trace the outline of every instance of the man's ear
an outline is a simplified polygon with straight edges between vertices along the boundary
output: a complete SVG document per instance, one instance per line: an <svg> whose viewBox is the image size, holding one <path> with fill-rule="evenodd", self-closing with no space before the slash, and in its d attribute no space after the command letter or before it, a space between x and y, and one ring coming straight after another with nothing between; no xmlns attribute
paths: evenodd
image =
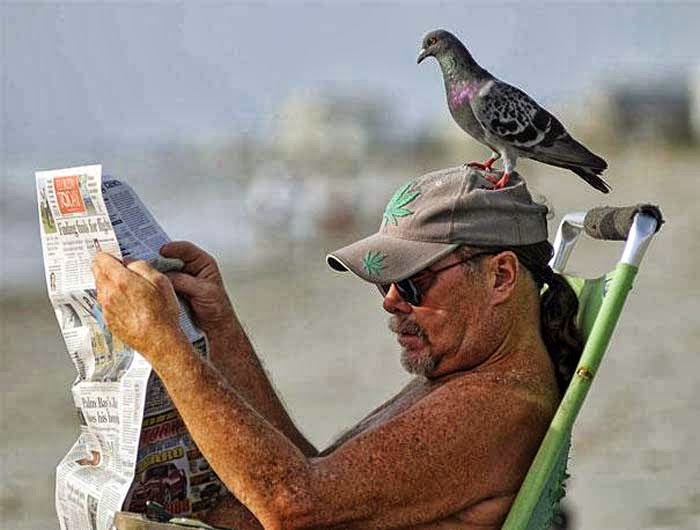
<svg viewBox="0 0 700 530"><path fill-rule="evenodd" d="M490 261L490 266L491 276L493 280L492 287L493 294L492 299L495 304L499 304L508 300L514 293L519 271L519 262L516 255L510 251L505 251L493 257Z"/></svg>

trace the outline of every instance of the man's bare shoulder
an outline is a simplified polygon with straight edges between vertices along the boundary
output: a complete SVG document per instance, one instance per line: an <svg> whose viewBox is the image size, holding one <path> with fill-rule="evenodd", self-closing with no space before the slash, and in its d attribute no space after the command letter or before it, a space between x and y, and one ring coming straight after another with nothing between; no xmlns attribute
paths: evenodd
<svg viewBox="0 0 700 530"><path fill-rule="evenodd" d="M542 395L528 386L523 378L510 373L460 372L435 380L417 378L395 397L365 419L342 440L314 461L315 477L322 483L332 480L350 481L354 486L352 497L327 497L325 487L318 487L324 504L348 507L361 498L363 504L372 502L385 508L380 512L370 513L356 505L358 519L368 517L368 527L382 527L381 522L402 520L407 528L419 522L436 522L448 514L463 521L473 517L479 521L497 524L507 509L534 455L549 422L552 407ZM498 509L488 506L488 516L479 515L485 508L482 504L498 499Z"/></svg>
<svg viewBox="0 0 700 530"><path fill-rule="evenodd" d="M511 431L523 423L536 430L540 423L548 423L557 405L558 395L552 385L547 383L547 377L534 377L529 373L516 370L502 371L482 370L459 372L434 380L416 376L396 395L378 407L324 451L321 455L326 456L348 441L366 431L371 431L402 416L412 416L424 409L431 412L424 420L451 423L455 431L474 428L480 425L487 426L494 435L497 430Z"/></svg>
<svg viewBox="0 0 700 530"><path fill-rule="evenodd" d="M453 374L441 381L433 382L434 388L421 399L415 406L431 409L436 420L451 422L455 430L464 430L466 434L474 436L476 428L487 429L490 433L489 438L495 446L499 440L509 444L509 434L525 429L533 432L534 438L539 438L550 421L558 402L557 390L544 381L537 381L518 371L471 371Z"/></svg>
<svg viewBox="0 0 700 530"><path fill-rule="evenodd" d="M533 412L541 407L543 414L547 416L554 412L559 399L558 393L554 379L547 374L516 369L496 370L485 369L454 373L437 383L433 399L444 400L448 403L455 399L463 397L478 401L490 409L509 409L514 408L511 412L516 415L523 409Z"/></svg>

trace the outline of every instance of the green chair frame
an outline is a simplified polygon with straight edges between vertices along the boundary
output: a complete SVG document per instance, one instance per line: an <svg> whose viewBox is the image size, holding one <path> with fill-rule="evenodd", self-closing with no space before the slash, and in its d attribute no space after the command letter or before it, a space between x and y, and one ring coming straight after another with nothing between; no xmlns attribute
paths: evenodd
<svg viewBox="0 0 700 530"><path fill-rule="evenodd" d="M567 477L566 469L573 426L606 350L647 248L662 222L659 210L655 216L648 211L649 207L641 207L635 210L622 255L614 270L604 276L591 280L576 278L567 278L579 297L578 325L584 335L585 345L579 364L557 410L502 528L506 530L548 530L559 507L559 502L564 495L564 482ZM586 211L565 216L558 229L554 244L555 252L550 265L555 272L563 273L576 243L584 229L588 230ZM596 238L624 239L624 236L602 236L597 233Z"/></svg>

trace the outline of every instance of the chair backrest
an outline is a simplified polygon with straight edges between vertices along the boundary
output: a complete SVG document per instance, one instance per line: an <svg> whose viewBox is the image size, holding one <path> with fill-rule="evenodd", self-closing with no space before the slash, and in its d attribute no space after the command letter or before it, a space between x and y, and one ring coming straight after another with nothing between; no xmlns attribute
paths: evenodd
<svg viewBox="0 0 700 530"><path fill-rule="evenodd" d="M663 222L660 211L656 206L641 205L624 208L598 208L587 212L567 215L560 224L554 244L555 254L550 264L555 272L563 273L574 246L583 231L596 239L627 240L621 259L615 269L602 277L591 279L566 277L579 299L578 325L586 341L579 364L502 528L506 530L548 530L557 511L559 503L565 492L564 483L567 477L567 464L573 425L604 354L646 249Z"/></svg>
<svg viewBox="0 0 700 530"><path fill-rule="evenodd" d="M584 278L566 275L565 276L569 284L575 292L579 301L579 306L577 318L577 326L586 341L590 335L602 305L603 300L608 289L615 276L614 270L602 276L595 278Z"/></svg>

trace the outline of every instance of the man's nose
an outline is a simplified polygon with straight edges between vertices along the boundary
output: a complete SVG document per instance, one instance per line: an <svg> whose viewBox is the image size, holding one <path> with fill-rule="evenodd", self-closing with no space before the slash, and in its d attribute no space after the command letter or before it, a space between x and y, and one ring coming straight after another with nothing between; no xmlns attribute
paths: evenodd
<svg viewBox="0 0 700 530"><path fill-rule="evenodd" d="M394 284L392 284L383 301L383 306L384 310L392 314L399 313L404 313L409 314L412 310L412 306L402 298L398 290Z"/></svg>

